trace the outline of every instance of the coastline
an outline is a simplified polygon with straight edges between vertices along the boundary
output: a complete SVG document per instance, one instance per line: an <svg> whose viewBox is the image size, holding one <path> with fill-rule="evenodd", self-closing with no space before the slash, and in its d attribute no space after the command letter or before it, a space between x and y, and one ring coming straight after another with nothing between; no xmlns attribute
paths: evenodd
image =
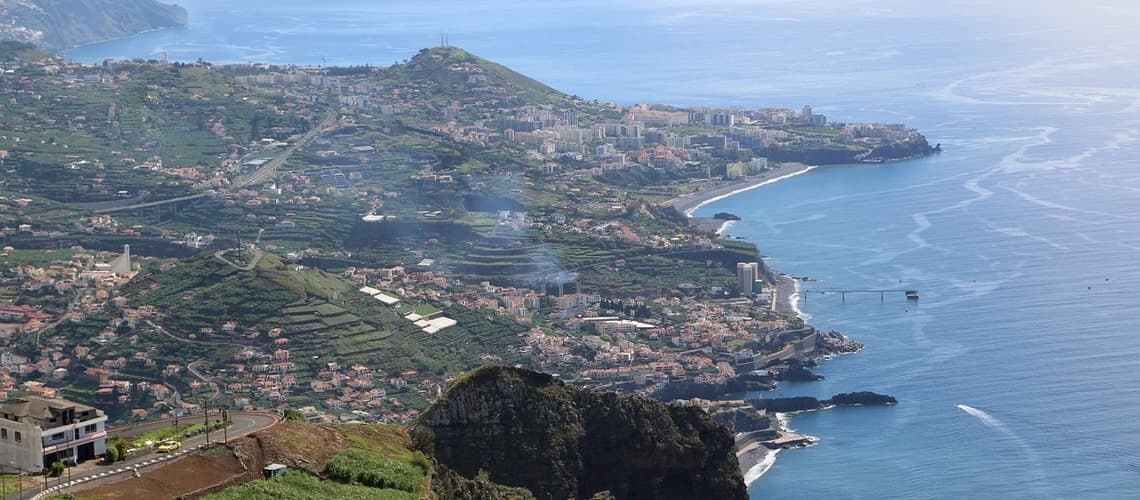
<svg viewBox="0 0 1140 500"><path fill-rule="evenodd" d="M189 26L189 21L187 24L179 26L167 26L150 28L135 33L112 37L100 40L83 43L58 50L58 55L65 58L70 61L76 62L80 64L87 64L80 61L77 61L69 57L68 53L76 50L95 45L117 41L125 40L136 36L160 31L176 29L183 29ZM91 65L95 65L98 63L92 62Z"/></svg>
<svg viewBox="0 0 1140 500"><path fill-rule="evenodd" d="M664 202L662 206L670 206L687 217L693 219L692 213L704 205L733 195L805 173L806 173L819 167L797 163L784 163L761 174L737 181L732 181L715 185L689 194L680 196Z"/></svg>
<svg viewBox="0 0 1140 500"><path fill-rule="evenodd" d="M693 213L702 206L727 197L809 172L819 167L798 163L787 163L759 175L738 181L720 184L666 201L663 205L672 207L687 218L693 224L714 231L719 237L737 221L693 217ZM746 485L750 486L764 475L774 464L781 447L771 449L745 433L737 436L736 454ZM799 280L785 274L777 274L775 295L772 306L778 313L794 315L806 321L811 318L799 308L800 290ZM776 421L775 430L782 436L794 435L808 439L809 446L817 442L815 438L800 435L788 428L788 415L775 412Z"/></svg>
<svg viewBox="0 0 1140 500"><path fill-rule="evenodd" d="M779 452L789 446L785 444L771 449L764 443L773 441L752 438L746 432L737 436L738 442L736 454L745 482L749 486L763 476L774 465ZM774 427L781 439L789 439L795 442L791 447L799 447L812 446L817 442L817 438L801 434L788 427L788 413L773 413L776 423Z"/></svg>

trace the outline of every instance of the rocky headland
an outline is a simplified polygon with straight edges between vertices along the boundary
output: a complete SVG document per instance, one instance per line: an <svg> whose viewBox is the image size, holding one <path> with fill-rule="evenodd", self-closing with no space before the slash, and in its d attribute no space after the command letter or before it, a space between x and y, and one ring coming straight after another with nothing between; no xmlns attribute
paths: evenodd
<svg viewBox="0 0 1140 500"><path fill-rule="evenodd" d="M538 498L586 498L606 492L617 498L688 499L692 498L747 499L746 488L734 450L734 435L699 407L667 404L644 397L595 392L568 385L549 375L518 368L483 367L461 378L412 426L411 435L420 449L433 455L443 465L469 478L485 471L494 483L527 488Z"/></svg>

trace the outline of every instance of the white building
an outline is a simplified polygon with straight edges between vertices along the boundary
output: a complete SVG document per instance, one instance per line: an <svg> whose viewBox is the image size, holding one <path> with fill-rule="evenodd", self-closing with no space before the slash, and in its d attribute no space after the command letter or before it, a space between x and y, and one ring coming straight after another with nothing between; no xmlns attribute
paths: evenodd
<svg viewBox="0 0 1140 500"><path fill-rule="evenodd" d="M55 461L73 461L80 462L103 455L106 450L106 414L95 408L65 400L29 396L0 406L0 455L20 470L26 472L38 472Z"/></svg>
<svg viewBox="0 0 1140 500"><path fill-rule="evenodd" d="M122 255L115 259L110 264L110 272L121 277L128 277L133 276L132 271L133 271L132 266L129 245L124 245Z"/></svg>

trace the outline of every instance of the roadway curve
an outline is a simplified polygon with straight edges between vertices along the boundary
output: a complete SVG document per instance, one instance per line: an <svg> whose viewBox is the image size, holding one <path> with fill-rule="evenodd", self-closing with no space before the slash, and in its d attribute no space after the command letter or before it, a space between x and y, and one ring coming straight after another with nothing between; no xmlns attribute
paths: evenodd
<svg viewBox="0 0 1140 500"><path fill-rule="evenodd" d="M180 337L168 331L160 325L148 319L146 323L161 333L179 342L196 344L211 345L222 345L243 348L249 347L248 345L239 343L219 341L209 341L193 340ZM214 400L221 396L221 389L210 377L198 371L196 365L205 359L200 359L188 363L187 368L188 372L203 382L211 386L214 390L214 394L209 400Z"/></svg>
<svg viewBox="0 0 1140 500"><path fill-rule="evenodd" d="M248 435L275 426L281 419L273 413L243 412L228 412L232 423L228 428L188 438L182 441L182 447L188 449L201 444L219 442L226 438L232 439ZM49 478L47 486L54 486L62 482L84 480L84 484L73 488L82 488L95 484L90 481L117 469L130 469L156 457L158 453L148 453L110 465L96 465L92 468L82 465L86 470L79 472L72 471L70 477L66 472L61 478ZM136 435L173 424L173 420L168 420L146 423L128 427L120 427L109 430L108 436L127 436ZM44 483L40 483L36 487L8 495L4 500L17 500L21 498L30 498L42 489ZM204 417L200 414L181 418L180 423L194 422ZM211 413L211 418L219 418L219 413ZM170 464L173 459L158 464Z"/></svg>
<svg viewBox="0 0 1140 500"><path fill-rule="evenodd" d="M334 123L338 115L336 111L331 109L326 112L326 117L320 124L304 134L301 139L292 144L266 164L241 181L236 183L224 191L233 191L244 188L262 181L279 167L284 164L295 151L309 142ZM168 199L95 209L94 212L101 213L107 213L153 207L211 196L211 193L201 193Z"/></svg>

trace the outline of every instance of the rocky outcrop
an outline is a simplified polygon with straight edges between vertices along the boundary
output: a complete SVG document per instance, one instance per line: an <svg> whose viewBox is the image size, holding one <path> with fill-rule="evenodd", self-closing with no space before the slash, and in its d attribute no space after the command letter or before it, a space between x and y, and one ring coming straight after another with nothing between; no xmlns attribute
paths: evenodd
<svg viewBox="0 0 1140 500"><path fill-rule="evenodd" d="M824 380L823 376L816 374L808 369L806 365L815 365L811 360L802 360L793 358L782 362L778 365L770 366L769 369L772 372L775 379L781 381L787 381L806 382Z"/></svg>
<svg viewBox="0 0 1140 500"><path fill-rule="evenodd" d="M534 496L527 489L506 487L481 478L468 479L438 463L432 476L432 489L438 500L534 500Z"/></svg>
<svg viewBox="0 0 1140 500"><path fill-rule="evenodd" d="M868 405L892 405L897 403L896 398L888 395L879 394L868 391L860 391L862 392L844 393L836 394L830 400L824 402L839 406Z"/></svg>
<svg viewBox="0 0 1140 500"><path fill-rule="evenodd" d="M728 409L721 409L710 413L713 421L728 428L730 430L735 433L758 431L768 429L773 425L770 416L758 412L752 408L730 408Z"/></svg>
<svg viewBox="0 0 1140 500"><path fill-rule="evenodd" d="M775 385L771 377L758 377L745 374L719 382L711 383L698 382L693 380L672 381L665 384L652 394L653 398L663 401L686 400L694 398L709 399L718 399L727 394L756 391L765 391L774 389Z"/></svg>
<svg viewBox="0 0 1140 500"><path fill-rule="evenodd" d="M595 392L566 385L549 375L517 368L485 367L474 371L455 383L448 392L419 419L410 432L418 447L463 476L473 477L485 470L488 481L530 489L537 498L588 498L606 490L616 498L688 499L693 498L748 499L734 450L734 436L724 427L716 424L701 408L667 405L649 398Z"/></svg>
<svg viewBox="0 0 1140 500"><path fill-rule="evenodd" d="M892 405L898 403L894 397L867 391L835 394L831 399L822 400L812 397L794 397L750 400L749 402L755 409L775 413L782 413L814 410L834 406L885 405Z"/></svg>

